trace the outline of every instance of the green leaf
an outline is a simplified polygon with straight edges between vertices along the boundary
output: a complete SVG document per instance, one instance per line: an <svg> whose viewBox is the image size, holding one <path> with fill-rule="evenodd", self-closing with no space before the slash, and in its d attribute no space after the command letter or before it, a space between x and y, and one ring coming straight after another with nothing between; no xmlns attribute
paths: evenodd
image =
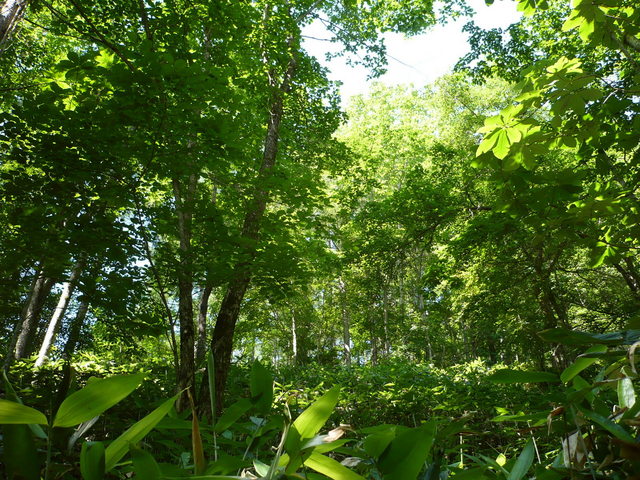
<svg viewBox="0 0 640 480"><path fill-rule="evenodd" d="M40 471L42 463L42 459L38 454L32 433L28 426L23 424L7 424L3 426L3 456L2 461L4 473L10 478L29 480L41 480Z"/></svg>
<svg viewBox="0 0 640 480"><path fill-rule="evenodd" d="M533 462L535 452L533 443L530 439L516 461L507 478L507 480L521 480L526 474L530 468Z"/></svg>
<svg viewBox="0 0 640 480"><path fill-rule="evenodd" d="M133 464L133 469L136 475L135 479L144 480L158 480L162 477L162 473L158 464L152 455L148 452L136 447L130 448Z"/></svg>
<svg viewBox="0 0 640 480"><path fill-rule="evenodd" d="M547 0L518 0L517 10L523 12L524 15L529 16L534 14L536 9L544 9L548 8Z"/></svg>
<svg viewBox="0 0 640 480"><path fill-rule="evenodd" d="M362 477L333 459L317 453L313 453L304 461L304 465L334 480L364 480L364 477Z"/></svg>
<svg viewBox="0 0 640 480"><path fill-rule="evenodd" d="M528 414L523 414L501 415L495 417L490 420L493 422L533 422L535 423L546 420L549 412L545 411L544 412L540 412Z"/></svg>
<svg viewBox="0 0 640 480"><path fill-rule="evenodd" d="M301 439L309 439L316 435L329 418L335 407L339 399L340 388L336 386L326 393L310 406L295 420L292 426L300 435Z"/></svg>
<svg viewBox="0 0 640 480"><path fill-rule="evenodd" d="M608 431L618 439L631 443L635 443L635 439L620 425L605 417L595 412L585 409L579 408L580 412L585 416L601 427Z"/></svg>
<svg viewBox="0 0 640 480"><path fill-rule="evenodd" d="M598 361L598 358L577 358L575 362L564 370L561 374L560 378L563 383L566 383L573 379L577 375L584 370L593 364ZM585 352L587 354L601 353L605 353L608 349L605 345L597 345L592 347Z"/></svg>
<svg viewBox="0 0 640 480"><path fill-rule="evenodd" d="M398 480L415 479L418 475L424 464L429 454L434 441L436 430L436 424L433 420L420 427L410 429L400 432L381 456L378 463L380 471L384 474L383 478L386 480Z"/></svg>
<svg viewBox="0 0 640 480"><path fill-rule="evenodd" d="M289 432L285 445L285 449L292 457L301 449L303 441L313 438L327 421L337 404L340 391L340 388L336 386L330 390L312 404L294 421Z"/></svg>
<svg viewBox="0 0 640 480"><path fill-rule="evenodd" d="M632 381L629 377L625 377L620 379L617 386L618 402L620 407L623 408L631 409L636 402L636 396Z"/></svg>
<svg viewBox="0 0 640 480"><path fill-rule="evenodd" d="M640 330L630 330L600 334L596 334L559 328L555 328L539 332L538 335L545 341L575 346L599 344L604 345L631 345L640 339Z"/></svg>
<svg viewBox="0 0 640 480"><path fill-rule="evenodd" d="M507 369L501 369L488 376L488 380L495 383L531 383L552 382L556 382L559 380L557 375L549 372L529 371L522 371Z"/></svg>
<svg viewBox="0 0 640 480"><path fill-rule="evenodd" d="M376 459L380 456L387 447L396 436L396 426L391 426L386 430L374 433L365 438L363 446L367 454Z"/></svg>
<svg viewBox="0 0 640 480"><path fill-rule="evenodd" d="M166 401L148 415L136 423L117 438L107 447L105 454L105 467L107 472L111 470L122 457L127 453L130 444L134 444L138 442L148 434L166 414L170 411L180 394L178 394Z"/></svg>
<svg viewBox="0 0 640 480"><path fill-rule="evenodd" d="M80 459L80 467L82 476L84 480L103 480L105 473L105 448L102 442L86 442L82 444Z"/></svg>
<svg viewBox="0 0 640 480"><path fill-rule="evenodd" d="M264 414L268 413L270 411L273 400L273 378L271 374L257 359L252 366L250 377L250 389L253 402L254 401L257 412Z"/></svg>
<svg viewBox="0 0 640 480"><path fill-rule="evenodd" d="M0 399L0 424L48 424L46 417L39 411L12 401Z"/></svg>
<svg viewBox="0 0 640 480"><path fill-rule="evenodd" d="M497 135L497 139L493 152L496 157L501 160L507 157L509 153L511 144L506 130L500 130Z"/></svg>
<svg viewBox="0 0 640 480"><path fill-rule="evenodd" d="M4 381L5 387L5 393L6 399L17 403L23 405L22 401L13 387L7 376L6 371L3 370L2 375ZM38 438L46 440L48 437L40 425L41 424L34 423L29 425L29 427L35 436Z"/></svg>
<svg viewBox="0 0 640 480"><path fill-rule="evenodd" d="M484 137L484 138L478 147L476 151L476 155L477 157L492 150L497 142L498 138L499 130L494 130L488 135Z"/></svg>
<svg viewBox="0 0 640 480"><path fill-rule="evenodd" d="M225 431L253 406L253 404L250 399L243 398L231 405L223 412L215 426L215 430L217 433L221 433Z"/></svg>
<svg viewBox="0 0 640 480"><path fill-rule="evenodd" d="M270 469L270 466L262 462L257 459L254 459L253 462L254 468L257 474L261 477L265 477L268 473Z"/></svg>
<svg viewBox="0 0 640 480"><path fill-rule="evenodd" d="M120 401L127 396L140 385L146 374L140 373L132 375L120 375L93 381L81 390L74 393L64 400L57 412L53 425L55 427L71 427L95 417Z"/></svg>

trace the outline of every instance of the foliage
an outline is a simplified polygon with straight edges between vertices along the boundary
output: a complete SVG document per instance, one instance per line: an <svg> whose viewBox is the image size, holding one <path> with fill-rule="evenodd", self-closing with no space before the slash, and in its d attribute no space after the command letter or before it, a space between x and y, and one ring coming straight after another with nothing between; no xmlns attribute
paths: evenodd
<svg viewBox="0 0 640 480"><path fill-rule="evenodd" d="M455 73L420 88L376 85L341 112L335 83L301 44L307 25L319 21L345 54L354 54L377 75L384 70L383 32L414 33L467 12L463 1L451 1L435 9L431 1L153 2L28 1L0 53L0 246L0 344L8 380L0 407L4 468L9 478L251 478L499 479L632 478L638 470L635 354L640 300L638 181L640 10L632 0L517 1L524 18L504 31L467 26L472 48Z"/></svg>

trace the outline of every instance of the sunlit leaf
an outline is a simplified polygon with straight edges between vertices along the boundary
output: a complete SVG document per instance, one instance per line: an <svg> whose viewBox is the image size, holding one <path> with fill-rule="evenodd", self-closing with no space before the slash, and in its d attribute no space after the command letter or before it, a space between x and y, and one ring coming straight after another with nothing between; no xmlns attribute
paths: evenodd
<svg viewBox="0 0 640 480"><path fill-rule="evenodd" d="M144 379L144 373L129 375L119 375L92 381L82 389L72 394L64 400L57 412L53 423L53 427L71 427L91 419L100 414L123 399L136 389Z"/></svg>

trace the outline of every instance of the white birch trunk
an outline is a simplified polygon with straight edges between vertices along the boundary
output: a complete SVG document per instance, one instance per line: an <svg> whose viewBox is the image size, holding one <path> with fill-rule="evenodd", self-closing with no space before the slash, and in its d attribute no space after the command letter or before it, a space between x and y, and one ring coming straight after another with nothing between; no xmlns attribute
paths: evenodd
<svg viewBox="0 0 640 480"><path fill-rule="evenodd" d="M0 6L0 51L2 45L9 37L19 21L23 14L27 4L27 0L5 0Z"/></svg>
<svg viewBox="0 0 640 480"><path fill-rule="evenodd" d="M84 260L79 260L74 267L68 281L63 284L63 288L57 305L51 318L34 367L38 368L42 366L47 356L52 345L60 323L67 309L71 297L78 279L82 271L84 264Z"/></svg>

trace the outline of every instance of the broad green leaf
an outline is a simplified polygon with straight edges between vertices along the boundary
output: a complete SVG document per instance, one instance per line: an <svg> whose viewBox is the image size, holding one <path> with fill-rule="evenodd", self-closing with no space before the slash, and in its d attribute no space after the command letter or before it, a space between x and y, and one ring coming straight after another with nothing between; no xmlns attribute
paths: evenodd
<svg viewBox="0 0 640 480"><path fill-rule="evenodd" d="M326 393L310 406L294 421L292 427L299 433L301 440L309 439L316 435L329 418L335 407L339 399L340 388L336 386Z"/></svg>
<svg viewBox="0 0 640 480"><path fill-rule="evenodd" d="M553 382L557 382L559 379L557 375L549 372L529 371L522 371L507 369L499 370L488 376L488 380L497 383L530 383Z"/></svg>
<svg viewBox="0 0 640 480"><path fill-rule="evenodd" d="M22 401L13 387L7 376L6 371L3 370L2 375L4 380L5 386L5 393L6 399L17 403L23 405ZM36 437L45 440L49 438L40 425L42 424L33 423L28 426Z"/></svg>
<svg viewBox="0 0 640 480"><path fill-rule="evenodd" d="M107 472L111 470L123 456L127 453L130 444L134 444L138 442L148 434L166 414L170 411L180 394L178 394L166 401L148 415L136 423L117 438L107 447L105 454L105 467Z"/></svg>
<svg viewBox="0 0 640 480"><path fill-rule="evenodd" d="M617 386L618 402L620 407L629 409L632 408L636 401L636 396L633 384L631 378L625 377L620 379Z"/></svg>
<svg viewBox="0 0 640 480"><path fill-rule="evenodd" d="M561 374L560 378L563 383L566 383L573 379L577 375L584 370L593 364L598 361L598 358L577 358L575 362L565 369ZM603 353L609 349L604 345L597 345L592 347L585 352L586 354Z"/></svg>
<svg viewBox="0 0 640 480"><path fill-rule="evenodd" d="M334 480L364 480L364 477L362 477L333 459L317 453L313 453L304 461L304 465Z"/></svg>
<svg viewBox="0 0 640 480"><path fill-rule="evenodd" d="M394 426L383 431L374 433L365 438L363 446L367 454L374 458L378 458L396 436L396 427Z"/></svg>
<svg viewBox="0 0 640 480"><path fill-rule="evenodd" d="M605 417L597 413L590 410L579 408L580 412L585 416L601 427L608 431L617 438L624 441L634 443L635 439L620 425Z"/></svg>
<svg viewBox="0 0 640 480"><path fill-rule="evenodd" d="M600 248L594 248L591 253L591 260L589 264L590 268L596 268L604 264L607 259L611 256L613 252L609 246L605 246Z"/></svg>
<svg viewBox="0 0 640 480"><path fill-rule="evenodd" d="M215 426L215 432L221 433L225 431L253 406L253 404L250 399L243 398L231 405L223 412Z"/></svg>
<svg viewBox="0 0 640 480"><path fill-rule="evenodd" d="M285 449L292 457L299 452L303 442L314 437L326 422L333 411L338 401L340 388L336 386L330 390L312 404L293 422L285 443Z"/></svg>
<svg viewBox="0 0 640 480"><path fill-rule="evenodd" d="M532 441L530 440L526 445L516 461L507 478L507 480L520 480L524 478L533 463L535 451L534 446Z"/></svg>
<svg viewBox="0 0 640 480"><path fill-rule="evenodd" d="M265 477L268 473L270 469L270 466L262 462L257 459L254 459L253 462L254 468L257 473L260 477Z"/></svg>
<svg viewBox="0 0 640 480"><path fill-rule="evenodd" d="M494 130L488 135L486 135L478 147L476 151L476 156L480 156L484 153L491 151L494 147L498 139L499 130Z"/></svg>
<svg viewBox="0 0 640 480"><path fill-rule="evenodd" d="M10 478L29 480L40 480L40 473L42 461L35 444L32 433L28 426L23 424L7 424L2 427L3 437L3 445L2 466L5 473Z"/></svg>
<svg viewBox="0 0 640 480"><path fill-rule="evenodd" d="M53 427L69 427L77 425L100 414L123 399L139 386L145 377L144 373L129 375L121 375L95 380L82 389L72 394L62 402L53 423Z"/></svg>
<svg viewBox="0 0 640 480"><path fill-rule="evenodd" d="M252 366L250 377L250 388L252 399L255 403L256 410L261 414L265 414L270 411L273 400L273 378L271 374L257 359Z"/></svg>
<svg viewBox="0 0 640 480"><path fill-rule="evenodd" d="M301 448L301 450L306 451L312 449L314 453L327 453L337 449L349 442L349 440L347 439L336 440L331 442L323 441L322 438L326 439L326 435L318 435L312 439L304 444Z"/></svg>
<svg viewBox="0 0 640 480"><path fill-rule="evenodd" d="M546 420L549 412L545 411L541 412L526 414L500 415L491 419L492 422L533 422L535 423Z"/></svg>
<svg viewBox="0 0 640 480"><path fill-rule="evenodd" d="M543 9L548 8L547 0L518 0L517 10L523 12L524 15L529 16L534 14L537 9Z"/></svg>
<svg viewBox="0 0 640 480"><path fill-rule="evenodd" d="M494 155L501 160L506 158L509 153L511 144L506 130L502 129L498 131L496 143L493 150Z"/></svg>
<svg viewBox="0 0 640 480"><path fill-rule="evenodd" d="M103 480L105 473L105 448L102 442L86 442L82 444L80 459L80 467L83 479L84 480Z"/></svg>
<svg viewBox="0 0 640 480"><path fill-rule="evenodd" d="M46 417L42 413L37 410L9 400L0 399L0 424L48 424Z"/></svg>
<svg viewBox="0 0 640 480"><path fill-rule="evenodd" d="M162 473L158 464L152 455L148 452L136 447L130 448L133 464L133 469L136 475L135 478L141 480L158 480L162 477Z"/></svg>
<svg viewBox="0 0 640 480"><path fill-rule="evenodd" d="M631 345L640 339L640 330L630 330L600 334L596 334L559 328L555 328L539 332L538 335L545 341L577 346L598 344L605 345Z"/></svg>
<svg viewBox="0 0 640 480"><path fill-rule="evenodd" d="M423 466L431 450L434 440L436 432L436 425L434 421L431 421L421 427L409 429L398 434L385 451L380 457L378 464L380 470L383 474L385 480L403 480L416 478Z"/></svg>

